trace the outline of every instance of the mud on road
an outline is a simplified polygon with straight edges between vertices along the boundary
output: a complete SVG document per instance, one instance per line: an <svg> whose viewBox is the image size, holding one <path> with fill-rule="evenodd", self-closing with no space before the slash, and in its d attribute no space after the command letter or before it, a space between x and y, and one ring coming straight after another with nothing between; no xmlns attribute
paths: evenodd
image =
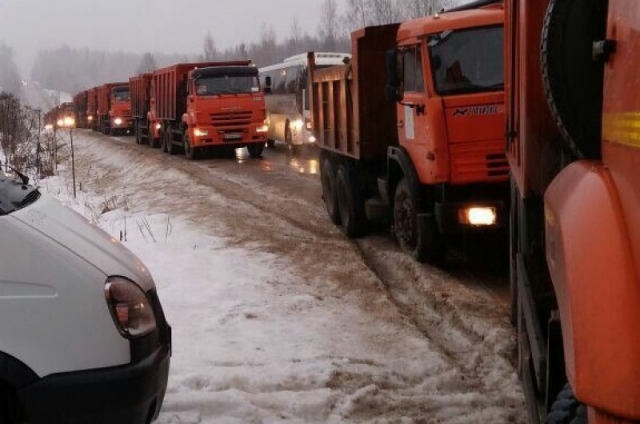
<svg viewBox="0 0 640 424"><path fill-rule="evenodd" d="M413 417L415 422L524 422L524 403L513 365L514 336L508 320L508 281L505 273L486 269L466 259L452 259L448 271L416 263L400 252L389 234L380 233L355 241L349 241L329 221L322 202L316 154L310 150L293 159L282 145L266 150L263 159L250 159L243 150L190 163L181 155L171 156L143 145L137 145L131 137L112 138L78 130L75 137L78 180L85 189L103 195L106 201L126 202L131 208L147 209L160 213L178 213L200 226L225 238L229 244L271 253L282 266L290 268L301 278L296 291L303 290L318 299L348 299L354 306L417 330L448 363L435 380L398 381L391 375L387 382L371 381L368 373L336 372L328 385L358 397L365 388L375 385L379 391L349 413L355 422L397 422L398 417ZM403 393L406 401L385 400L385 390ZM380 339L372 335L371 342L381 348L394 341ZM459 418L451 420L452 412L459 411Z"/></svg>

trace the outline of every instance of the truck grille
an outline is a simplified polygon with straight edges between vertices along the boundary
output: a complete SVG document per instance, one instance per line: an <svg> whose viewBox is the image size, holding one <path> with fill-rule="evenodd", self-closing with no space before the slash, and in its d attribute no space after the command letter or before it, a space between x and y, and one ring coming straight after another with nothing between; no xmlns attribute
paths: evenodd
<svg viewBox="0 0 640 424"><path fill-rule="evenodd" d="M479 143L462 144L450 146L451 172L452 181L459 184L466 183L498 181L505 180L509 175L509 164L505 153L500 152L500 144L495 145ZM493 153L487 153L488 150Z"/></svg>
<svg viewBox="0 0 640 424"><path fill-rule="evenodd" d="M239 111L237 112L229 112L217 113L211 114L211 121L213 126L220 127L240 127L248 125L251 123L252 111Z"/></svg>

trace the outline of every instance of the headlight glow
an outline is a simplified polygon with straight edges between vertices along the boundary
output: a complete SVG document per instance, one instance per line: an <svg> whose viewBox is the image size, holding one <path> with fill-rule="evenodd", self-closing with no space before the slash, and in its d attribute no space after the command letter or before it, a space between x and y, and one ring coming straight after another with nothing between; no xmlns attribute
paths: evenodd
<svg viewBox="0 0 640 424"><path fill-rule="evenodd" d="M195 129L194 130L194 135L197 137L201 137L208 136L210 131L198 128L197 128Z"/></svg>
<svg viewBox="0 0 640 424"><path fill-rule="evenodd" d="M60 127L64 126L64 121L63 119L59 119L58 121L57 119L57 126Z"/></svg>
<svg viewBox="0 0 640 424"><path fill-rule="evenodd" d="M89 115L88 117L88 121L93 121L93 116Z"/></svg>
<svg viewBox="0 0 640 424"><path fill-rule="evenodd" d="M72 117L65 117L64 120L64 126L67 127L71 128L71 127L75 126L75 119Z"/></svg>
<svg viewBox="0 0 640 424"><path fill-rule="evenodd" d="M120 119L119 117L114 119L114 123L117 127L118 126L122 125L123 121L121 117Z"/></svg>
<svg viewBox="0 0 640 424"><path fill-rule="evenodd" d="M296 119L292 124L293 128L297 130L295 131L300 131L302 128L304 124L302 120L300 119Z"/></svg>
<svg viewBox="0 0 640 424"><path fill-rule="evenodd" d="M495 207L468 207L470 208L461 209L459 213L459 221L464 224L475 226L491 226L497 224L497 213Z"/></svg>
<svg viewBox="0 0 640 424"><path fill-rule="evenodd" d="M154 312L149 303L145 294L140 287L131 281L120 277L113 277L108 279L105 285L105 298L115 324L118 330L123 337L130 339L144 336L155 330L156 326L156 320Z"/></svg>
<svg viewBox="0 0 640 424"><path fill-rule="evenodd" d="M157 130L160 130L162 127L163 126L159 123L158 122L155 126L156 131Z"/></svg>
<svg viewBox="0 0 640 424"><path fill-rule="evenodd" d="M264 133L268 132L268 127L267 125L263 125L256 128L256 132L260 133Z"/></svg>

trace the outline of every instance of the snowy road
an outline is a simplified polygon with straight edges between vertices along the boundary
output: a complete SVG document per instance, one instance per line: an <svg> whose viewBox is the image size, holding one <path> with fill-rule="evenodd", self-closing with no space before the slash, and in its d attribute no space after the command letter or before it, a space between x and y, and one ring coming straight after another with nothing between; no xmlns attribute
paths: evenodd
<svg viewBox="0 0 640 424"><path fill-rule="evenodd" d="M318 164L312 155L292 161L281 149L267 152L263 160L223 156L192 163L134 143L133 138L110 138L83 131L75 131L77 178L81 188L79 200L70 199L70 170L64 167L59 178L41 181L42 186L119 238L147 263L154 277L175 339L168 391L158 423L525 423L524 402L513 364L513 334L508 322L505 278L455 265L448 272L417 264L401 253L387 235L378 235L352 243L330 224L321 203Z"/></svg>

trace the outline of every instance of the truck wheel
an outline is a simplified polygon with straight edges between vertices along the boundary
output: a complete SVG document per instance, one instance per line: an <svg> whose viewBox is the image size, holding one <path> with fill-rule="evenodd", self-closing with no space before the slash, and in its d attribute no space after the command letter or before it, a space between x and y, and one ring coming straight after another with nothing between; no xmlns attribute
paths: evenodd
<svg viewBox="0 0 640 424"><path fill-rule="evenodd" d="M600 159L602 115L601 111L604 75L604 61L593 60L593 42L606 38L607 0L552 0L549 4L543 26L541 57L544 88L551 112L568 147L577 158L585 157L592 159Z"/></svg>
<svg viewBox="0 0 640 424"><path fill-rule="evenodd" d="M566 384L563 389L558 395L552 405L547 418L547 424L587 424L587 412L585 406L579 403L574 394L569 384Z"/></svg>
<svg viewBox="0 0 640 424"><path fill-rule="evenodd" d="M275 140L271 139L268 139L267 142L267 147L270 148L274 148L275 146Z"/></svg>
<svg viewBox="0 0 640 424"><path fill-rule="evenodd" d="M264 146L266 146L262 143L254 143L247 146L247 149L249 153L251 158L260 158L264 150Z"/></svg>
<svg viewBox="0 0 640 424"><path fill-rule="evenodd" d="M355 171L351 165L347 163L342 163L338 168L336 175L336 194L341 225L344 234L350 238L356 238L365 235L367 228L364 197L360 188Z"/></svg>
<svg viewBox="0 0 640 424"><path fill-rule="evenodd" d="M398 184L395 191L393 212L396 237L402 250L410 255L419 262L428 262L434 264L440 264L444 258L446 252L443 240L433 216L424 219L422 223L418 216L418 203L414 195L411 191L407 180L403 177Z"/></svg>
<svg viewBox="0 0 640 424"><path fill-rule="evenodd" d="M142 134L142 131L140 127L136 125L135 131L136 143L140 145L143 144Z"/></svg>
<svg viewBox="0 0 640 424"><path fill-rule="evenodd" d="M341 223L337 200L335 167L330 157L325 156L322 160L321 173L322 195L328 214L332 223L339 226Z"/></svg>
<svg viewBox="0 0 640 424"><path fill-rule="evenodd" d="M167 140L165 132L161 132L159 140L160 144L160 148L162 152L167 152Z"/></svg>
<svg viewBox="0 0 640 424"><path fill-rule="evenodd" d="M173 134L170 130L168 131L167 131L165 135L166 137L167 153L170 155L175 155L176 153L176 147L173 140Z"/></svg>
<svg viewBox="0 0 640 424"><path fill-rule="evenodd" d="M198 150L192 146L191 147L188 131L185 131L183 138L183 146L186 158L189 160L193 160L197 159L197 156Z"/></svg>

